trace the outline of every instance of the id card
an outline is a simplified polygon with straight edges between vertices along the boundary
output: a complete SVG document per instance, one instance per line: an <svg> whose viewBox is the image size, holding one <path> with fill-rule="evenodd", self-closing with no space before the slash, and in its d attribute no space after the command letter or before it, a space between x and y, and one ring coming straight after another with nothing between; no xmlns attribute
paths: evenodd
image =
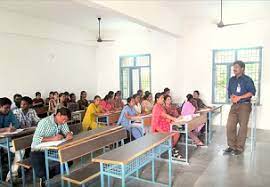
<svg viewBox="0 0 270 187"><path fill-rule="evenodd" d="M236 90L237 93L240 93L241 91L241 87L239 83Z"/></svg>

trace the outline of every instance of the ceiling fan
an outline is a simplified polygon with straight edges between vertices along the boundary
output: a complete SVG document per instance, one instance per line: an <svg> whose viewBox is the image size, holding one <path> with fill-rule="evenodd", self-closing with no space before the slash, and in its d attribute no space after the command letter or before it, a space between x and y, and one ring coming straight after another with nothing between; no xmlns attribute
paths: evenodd
<svg viewBox="0 0 270 187"><path fill-rule="evenodd" d="M223 19L223 0L221 0L221 14L220 21L217 23L216 24L218 28L224 28L222 27L233 26L237 25L246 24L242 22L243 23L238 23L224 24Z"/></svg>
<svg viewBox="0 0 270 187"><path fill-rule="evenodd" d="M101 31L101 28L100 30L101 24L101 19L99 16L98 21L99 28L98 32L98 36L97 40L91 40L89 41L103 42L113 42L116 40L105 40L101 38L101 33L100 35Z"/></svg>

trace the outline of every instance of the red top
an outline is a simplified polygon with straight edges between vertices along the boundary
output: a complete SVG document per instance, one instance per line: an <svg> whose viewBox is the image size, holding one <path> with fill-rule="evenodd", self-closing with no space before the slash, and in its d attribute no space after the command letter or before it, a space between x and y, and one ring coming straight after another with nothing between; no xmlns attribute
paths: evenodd
<svg viewBox="0 0 270 187"><path fill-rule="evenodd" d="M100 107L101 105L102 110L107 111L111 111L113 109L113 105L112 107L111 103L107 102L103 100L100 102Z"/></svg>
<svg viewBox="0 0 270 187"><path fill-rule="evenodd" d="M152 132L169 132L170 130L170 125L171 121L168 119L162 116L162 113L166 113L162 105L158 104L155 104L152 111L152 120L151 122Z"/></svg>

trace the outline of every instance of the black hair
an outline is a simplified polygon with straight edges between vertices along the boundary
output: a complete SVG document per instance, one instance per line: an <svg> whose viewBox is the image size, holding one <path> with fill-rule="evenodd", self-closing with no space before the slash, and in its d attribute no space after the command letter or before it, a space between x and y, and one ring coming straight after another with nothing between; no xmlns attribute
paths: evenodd
<svg viewBox="0 0 270 187"><path fill-rule="evenodd" d="M164 93L165 93L171 90L167 87L165 88L164 89Z"/></svg>
<svg viewBox="0 0 270 187"><path fill-rule="evenodd" d="M56 91L55 90L53 94L55 95L56 94L60 94Z"/></svg>
<svg viewBox="0 0 270 187"><path fill-rule="evenodd" d="M69 92L65 91L64 94L67 96L69 96Z"/></svg>
<svg viewBox="0 0 270 187"><path fill-rule="evenodd" d="M128 97L127 100L127 104L129 104L133 98L134 97Z"/></svg>
<svg viewBox="0 0 270 187"><path fill-rule="evenodd" d="M108 100L114 97L112 96L114 95L110 95L108 93L104 98L103 100L107 101Z"/></svg>
<svg viewBox="0 0 270 187"><path fill-rule="evenodd" d="M135 100L137 96L138 98L139 96L139 94L135 94L132 96Z"/></svg>
<svg viewBox="0 0 270 187"><path fill-rule="evenodd" d="M81 91L80 94L80 99L82 99L82 95L87 92L85 91Z"/></svg>
<svg viewBox="0 0 270 187"><path fill-rule="evenodd" d="M23 96L25 97L22 97L21 101L25 101L26 102L30 105L32 105L33 102L31 98L27 96Z"/></svg>
<svg viewBox="0 0 270 187"><path fill-rule="evenodd" d="M114 96L114 92L113 91L109 91L107 95L114 97L112 96Z"/></svg>
<svg viewBox="0 0 270 187"><path fill-rule="evenodd" d="M155 103L157 103L157 101L163 94L158 92L158 93L155 94Z"/></svg>
<svg viewBox="0 0 270 187"><path fill-rule="evenodd" d="M121 91L116 91L114 95L114 99L117 95L121 96Z"/></svg>
<svg viewBox="0 0 270 187"><path fill-rule="evenodd" d="M60 113L62 115L67 116L70 120L71 118L71 112L68 108L64 107L63 107L59 109L57 109L56 114Z"/></svg>
<svg viewBox="0 0 270 187"><path fill-rule="evenodd" d="M9 105L13 104L12 103L10 99L6 97L2 97L4 98L0 98L0 106Z"/></svg>
<svg viewBox="0 0 270 187"><path fill-rule="evenodd" d="M35 95L35 96L39 96L37 95L41 96L41 93L40 92L36 92Z"/></svg>
<svg viewBox="0 0 270 187"><path fill-rule="evenodd" d="M200 92L197 90L195 90L194 93L198 93L196 94L200 95Z"/></svg>
<svg viewBox="0 0 270 187"><path fill-rule="evenodd" d="M76 95L73 93L72 93L68 96L70 96L70 98Z"/></svg>
<svg viewBox="0 0 270 187"><path fill-rule="evenodd" d="M240 66L241 68L245 69L245 63L242 61L238 60L234 62L233 65L237 65L236 64Z"/></svg>
<svg viewBox="0 0 270 187"><path fill-rule="evenodd" d="M188 94L186 97L188 101L191 101L193 99L193 95L192 94Z"/></svg>
<svg viewBox="0 0 270 187"><path fill-rule="evenodd" d="M59 96L59 98L63 96L64 95L66 94L64 93L60 93Z"/></svg>
<svg viewBox="0 0 270 187"><path fill-rule="evenodd" d="M137 94L143 93L143 92L140 88L137 92Z"/></svg>
<svg viewBox="0 0 270 187"><path fill-rule="evenodd" d="M51 91L50 90L49 95L54 94L54 93L55 92Z"/></svg>
<svg viewBox="0 0 270 187"><path fill-rule="evenodd" d="M16 97L22 97L22 95L20 94L15 94L13 97L14 101Z"/></svg>
<svg viewBox="0 0 270 187"><path fill-rule="evenodd" d="M143 98L145 101L151 94L151 92L147 91L145 91L145 94Z"/></svg>
<svg viewBox="0 0 270 187"><path fill-rule="evenodd" d="M167 98L171 98L171 96L170 95L166 95L164 96L164 100L165 102Z"/></svg>
<svg viewBox="0 0 270 187"><path fill-rule="evenodd" d="M99 99L97 98L101 99L102 98L98 95L97 94L94 98L94 100Z"/></svg>

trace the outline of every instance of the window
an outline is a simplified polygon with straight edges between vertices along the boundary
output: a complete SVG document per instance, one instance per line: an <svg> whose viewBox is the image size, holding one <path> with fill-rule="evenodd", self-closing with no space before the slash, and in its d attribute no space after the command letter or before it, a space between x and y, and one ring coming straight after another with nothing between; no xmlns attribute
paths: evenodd
<svg viewBox="0 0 270 187"><path fill-rule="evenodd" d="M249 76L253 79L257 91L256 95L258 103L260 102L260 83L261 79L262 57L262 47L257 47L253 48L229 49L213 50L213 73L212 78L213 82L212 95L212 103L229 103L229 99L227 93L227 87L230 77L234 76L232 69L232 64L237 60L242 60L245 64L245 74Z"/></svg>
<svg viewBox="0 0 270 187"><path fill-rule="evenodd" d="M121 56L120 59L120 86L122 93L123 98L125 99L134 94L140 89L144 91L151 91L151 58L150 54L143 54L143 55Z"/></svg>

